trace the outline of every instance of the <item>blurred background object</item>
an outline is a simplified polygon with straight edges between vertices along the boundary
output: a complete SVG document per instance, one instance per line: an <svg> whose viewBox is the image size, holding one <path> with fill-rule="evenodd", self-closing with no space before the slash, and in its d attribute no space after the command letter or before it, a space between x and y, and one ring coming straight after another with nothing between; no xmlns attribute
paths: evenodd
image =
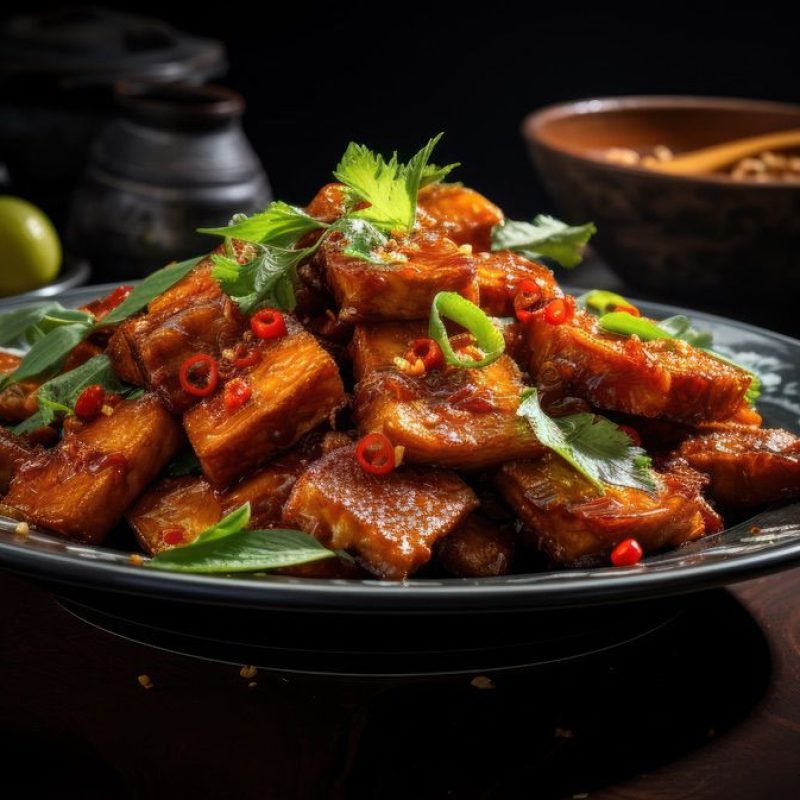
<svg viewBox="0 0 800 800"><path fill-rule="evenodd" d="M102 130L93 144L86 172L75 193L68 226L68 241L72 249L86 256L103 278L116 279L144 276L159 265L197 255L210 247L208 236L196 233L198 227L213 227L226 223L236 212L249 213L263 209L271 199L268 182L259 161L241 129L240 118L245 106L240 94L213 84L197 85L182 83L119 83L116 92L120 115Z"/></svg>

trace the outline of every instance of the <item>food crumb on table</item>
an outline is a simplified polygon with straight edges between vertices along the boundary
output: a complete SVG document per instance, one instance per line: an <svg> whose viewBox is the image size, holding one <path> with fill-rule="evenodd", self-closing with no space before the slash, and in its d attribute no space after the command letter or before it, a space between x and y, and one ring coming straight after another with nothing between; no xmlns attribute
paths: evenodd
<svg viewBox="0 0 800 800"><path fill-rule="evenodd" d="M240 676L245 679L250 679L254 678L257 674L257 667L250 665L243 665L240 670Z"/></svg>
<svg viewBox="0 0 800 800"><path fill-rule="evenodd" d="M154 685L149 675L145 674L140 674L137 679L139 684L144 688L150 690Z"/></svg>
<svg viewBox="0 0 800 800"><path fill-rule="evenodd" d="M477 676L470 681L473 687L480 689L494 689L495 687L494 683L489 677L485 676Z"/></svg>

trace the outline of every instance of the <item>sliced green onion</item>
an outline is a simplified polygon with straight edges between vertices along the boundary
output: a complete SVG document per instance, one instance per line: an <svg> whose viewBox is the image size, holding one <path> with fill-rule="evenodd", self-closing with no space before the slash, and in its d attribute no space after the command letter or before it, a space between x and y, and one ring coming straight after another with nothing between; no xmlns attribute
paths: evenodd
<svg viewBox="0 0 800 800"><path fill-rule="evenodd" d="M504 353L505 341L502 333L479 307L455 292L440 292L434 297L429 322L429 336L437 342L448 365L466 369L484 367L494 362ZM475 338L477 346L486 354L480 359L463 358L456 354L451 345L442 317L461 325Z"/></svg>

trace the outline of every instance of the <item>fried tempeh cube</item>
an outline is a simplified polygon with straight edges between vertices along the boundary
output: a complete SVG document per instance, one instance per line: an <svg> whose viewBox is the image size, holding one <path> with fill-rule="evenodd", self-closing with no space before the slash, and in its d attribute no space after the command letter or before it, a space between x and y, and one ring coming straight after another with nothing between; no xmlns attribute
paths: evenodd
<svg viewBox="0 0 800 800"><path fill-rule="evenodd" d="M689 437L675 450L675 456L686 461L692 468L710 477L709 492L713 499L727 507L746 508L800 496L800 439L790 432L780 429L763 429L746 426L737 425Z"/></svg>
<svg viewBox="0 0 800 800"><path fill-rule="evenodd" d="M413 340L426 335L424 323L387 323L382 325L358 326L352 345L355 374L359 380L355 397L356 418L362 431L383 432L394 444L405 448L404 457L409 463L435 464L459 469L477 469L515 458L531 457L542 450L529 424L517 415L523 384L518 366L506 355L487 367L472 370L460 369L431 370L420 375L403 374L394 366L393 359L404 354Z"/></svg>
<svg viewBox="0 0 800 800"><path fill-rule="evenodd" d="M226 408L223 392L219 392L197 404L184 414L184 426L206 477L216 488L224 489L252 470L262 465L278 452L289 448L305 434L317 427L345 403L344 389L337 365L333 359L311 334L299 332L261 343L261 360L253 367L241 372L240 376L247 381L252 390L249 400L233 412Z"/></svg>
<svg viewBox="0 0 800 800"><path fill-rule="evenodd" d="M179 369L188 357L201 353L217 358L223 350L236 345L244 330L244 321L234 303L223 293L211 274L212 265L210 259L206 259L184 278L150 303L147 313L133 317L121 323L110 339L107 351L117 373L124 381L148 387L157 393L170 410L179 413L191 407L197 399L180 388Z"/></svg>
<svg viewBox="0 0 800 800"><path fill-rule="evenodd" d="M24 520L50 529L68 538L94 544L99 543L119 519L124 511L175 454L185 440L179 424L152 394L138 399L121 401L110 416L102 415L76 432L67 435L54 450L45 451L20 465L12 481L5 503L15 509Z"/></svg>
<svg viewBox="0 0 800 800"><path fill-rule="evenodd" d="M459 245L469 244L477 252L490 251L492 227L503 221L503 214L501 210L482 195L471 189L458 184L447 184L435 183L421 190L418 196L418 215L422 226L434 228L442 233Z"/></svg>
<svg viewBox="0 0 800 800"><path fill-rule="evenodd" d="M314 463L298 480L284 509L283 521L288 526L295 526L313 535L327 546L351 552L363 567L382 578L401 580L414 572L429 560L434 542L454 529L479 503L474 493L455 473L430 469L420 469L403 466L386 475L376 476L366 473L356 461L354 445L335 450Z"/></svg>
<svg viewBox="0 0 800 800"><path fill-rule="evenodd" d="M512 317L516 314L513 303L515 290L523 280L533 281L539 289L542 301L546 302L563 294L558 286L551 270L543 265L536 263L510 251L502 251L495 253L481 253L477 260L477 278L479 286L481 308L492 316L503 317Z"/></svg>
<svg viewBox="0 0 800 800"><path fill-rule="evenodd" d="M379 253L386 261L378 264L345 253L347 242L342 235L333 234L326 239L320 250L320 257L325 267L328 283L340 307L339 318L344 322L428 319L433 297L440 291L454 291L477 303L478 297L475 257L463 252L450 240L434 232L421 232L401 241L392 249L386 249Z"/></svg>
<svg viewBox="0 0 800 800"><path fill-rule="evenodd" d="M523 522L533 533L537 546L556 564L568 565L589 557L607 557L615 545L626 538L635 538L647 553L669 546L674 546L722 529L721 520L702 497L701 490L708 479L684 465L677 465L659 475L660 487L653 493L626 487L606 485L604 495L555 453L548 453L536 460L509 462L500 469L496 481L498 488Z"/></svg>
<svg viewBox="0 0 800 800"><path fill-rule="evenodd" d="M515 537L510 525L502 525L488 519L479 512L473 512L457 529L438 541L435 550L436 559L448 573L460 577L493 577L506 574L510 571L515 548Z"/></svg>
<svg viewBox="0 0 800 800"><path fill-rule="evenodd" d="M727 419L737 414L745 404L745 395L752 381L750 374L680 340L666 339L642 342L636 337L625 337L602 332L596 317L579 310L572 321L564 324L548 324L541 309L526 324L528 364L531 374L541 382L547 372L556 372L563 384L565 392L581 398L599 408L648 417L661 417L690 424Z"/></svg>

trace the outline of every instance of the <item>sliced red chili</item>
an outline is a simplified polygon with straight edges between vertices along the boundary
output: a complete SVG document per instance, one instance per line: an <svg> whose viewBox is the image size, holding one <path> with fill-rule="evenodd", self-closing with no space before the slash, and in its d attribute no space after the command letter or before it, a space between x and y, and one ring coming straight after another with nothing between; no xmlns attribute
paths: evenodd
<svg viewBox="0 0 800 800"><path fill-rule="evenodd" d="M233 365L237 368L246 368L254 365L260 362L262 355L260 351L255 347L248 349L244 344L239 344L234 352Z"/></svg>
<svg viewBox="0 0 800 800"><path fill-rule="evenodd" d="M626 434L631 440L634 446L640 447L642 443L641 437L638 432L632 427L627 425L622 424L617 427Z"/></svg>
<svg viewBox="0 0 800 800"><path fill-rule="evenodd" d="M574 317L575 301L573 297L569 296L564 296L566 297L553 299L545 308L544 315L546 322L553 325L559 325L569 322Z"/></svg>
<svg viewBox="0 0 800 800"><path fill-rule="evenodd" d="M109 312L121 304L130 294L134 287L130 285L121 285L115 289L103 300L103 304Z"/></svg>
<svg viewBox="0 0 800 800"><path fill-rule="evenodd" d="M228 411L233 412L244 406L249 399L252 393L252 387L247 381L241 378L234 378L226 383L224 390L223 397L225 406Z"/></svg>
<svg viewBox="0 0 800 800"><path fill-rule="evenodd" d="M287 331L285 320L283 315L280 311L273 309L261 309L252 316L250 322L250 326L253 333L258 337L262 339L270 339L280 337L286 335Z"/></svg>
<svg viewBox="0 0 800 800"><path fill-rule="evenodd" d="M513 305L516 317L521 322L527 322L533 315L532 309L541 301L542 297L540 288L533 280L527 279L523 279L517 286L513 298Z"/></svg>
<svg viewBox="0 0 800 800"><path fill-rule="evenodd" d="M182 544L185 538L185 532L183 528L179 526L167 528L162 531L162 540L169 545L176 546Z"/></svg>
<svg viewBox="0 0 800 800"><path fill-rule="evenodd" d="M638 308L632 305L624 304L619 305L615 306L614 310L618 312L622 312L627 313L635 317L641 317L641 313Z"/></svg>
<svg viewBox="0 0 800 800"><path fill-rule="evenodd" d="M639 542L633 538L628 538L619 543L612 551L611 556L611 560L614 566L620 567L633 565L641 561L643 554L643 549Z"/></svg>
<svg viewBox="0 0 800 800"><path fill-rule="evenodd" d="M95 384L87 387L81 392L76 401L75 406L75 414L81 419L87 421L92 419L99 415L105 402L106 394L105 390L102 386Z"/></svg>
<svg viewBox="0 0 800 800"><path fill-rule="evenodd" d="M413 341L408 352L404 358L412 364L417 359L421 359L425 366L426 370L437 369L444 367L444 357L441 349L436 341L430 338L421 338Z"/></svg>
<svg viewBox="0 0 800 800"><path fill-rule="evenodd" d="M189 394L196 397L205 397L211 395L217 388L219 381L219 374L217 362L211 356L204 354L197 354L186 359L180 367L179 376L181 387Z"/></svg>
<svg viewBox="0 0 800 800"><path fill-rule="evenodd" d="M361 467L370 474L381 475L387 474L395 469L395 452L392 443L383 433L369 433L358 442L356 449L356 459Z"/></svg>

